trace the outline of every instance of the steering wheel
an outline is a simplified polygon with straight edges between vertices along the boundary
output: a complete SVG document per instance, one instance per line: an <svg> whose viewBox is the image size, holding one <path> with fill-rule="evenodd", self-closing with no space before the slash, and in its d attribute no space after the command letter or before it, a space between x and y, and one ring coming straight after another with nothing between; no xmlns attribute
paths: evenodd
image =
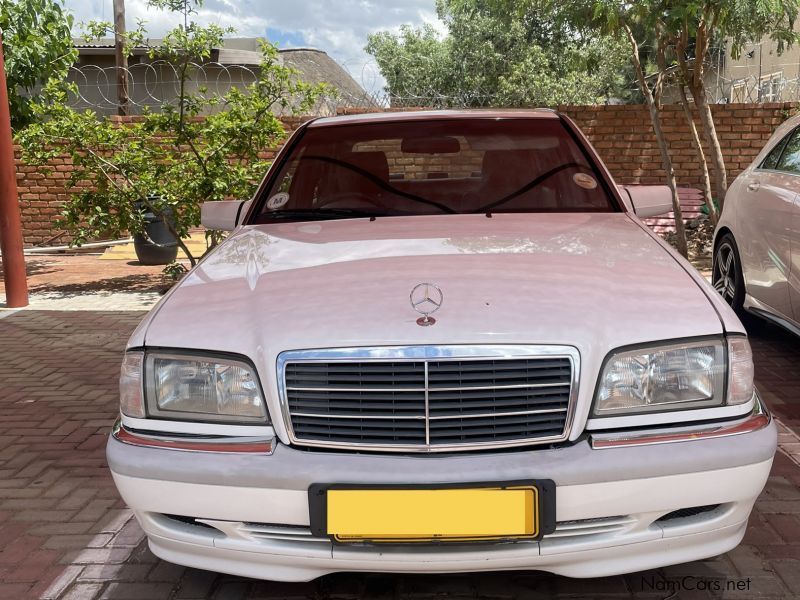
<svg viewBox="0 0 800 600"><path fill-rule="evenodd" d="M325 208L338 203L342 203L346 201L356 203L360 202L369 205L374 208L384 210L386 207L371 196L360 192L339 192L323 198L322 200L315 208L320 209ZM342 208L355 208L351 206L341 207Z"/></svg>

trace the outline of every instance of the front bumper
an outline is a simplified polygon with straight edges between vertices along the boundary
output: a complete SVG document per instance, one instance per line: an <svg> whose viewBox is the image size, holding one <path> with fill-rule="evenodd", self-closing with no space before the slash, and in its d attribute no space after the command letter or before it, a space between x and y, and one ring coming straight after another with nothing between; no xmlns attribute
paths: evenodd
<svg viewBox="0 0 800 600"><path fill-rule="evenodd" d="M519 569L537 569L574 577L605 576L695 560L723 553L736 546L743 537L749 513L768 476L776 446L775 424L768 420L761 428L736 435L697 440L594 449L586 440L564 448L445 456L397 456L307 451L279 445L271 455L196 453L129 445L110 438L107 455L117 487L145 530L154 553L169 561L200 568L272 580L303 581L336 571L408 572L454 572ZM313 483L413 484L519 480L552 479L556 484L556 533L538 542L402 546L338 545L310 535L307 489ZM671 513L692 507L706 507L692 516ZM172 514L196 519L175 519Z"/></svg>

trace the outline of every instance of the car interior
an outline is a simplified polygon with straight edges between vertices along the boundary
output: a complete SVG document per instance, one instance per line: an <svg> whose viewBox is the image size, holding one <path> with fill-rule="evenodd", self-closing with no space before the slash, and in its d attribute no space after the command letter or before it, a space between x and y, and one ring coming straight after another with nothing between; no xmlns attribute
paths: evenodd
<svg viewBox="0 0 800 600"><path fill-rule="evenodd" d="M289 196L285 204L262 212L259 222L270 221L270 215L291 211L350 211L376 216L458 213L515 212L593 212L614 210L597 174L568 135L521 136L517 139L505 136L433 135L423 137L417 135L376 139L338 139L322 143L301 144L278 177L267 197L282 193Z"/></svg>

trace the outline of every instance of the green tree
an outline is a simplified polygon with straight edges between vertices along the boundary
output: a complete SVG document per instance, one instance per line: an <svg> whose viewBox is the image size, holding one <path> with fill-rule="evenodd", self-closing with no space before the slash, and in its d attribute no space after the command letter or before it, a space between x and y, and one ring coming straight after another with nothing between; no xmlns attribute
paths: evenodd
<svg viewBox="0 0 800 600"><path fill-rule="evenodd" d="M398 34L387 32L380 32L369 36L366 51L374 57L386 82L386 91L394 101L394 105L418 105L417 98L425 100L438 106L439 102L431 102L430 97L438 90L442 96L450 92L454 86L449 39L441 39L436 31L429 24L417 29L404 24Z"/></svg>
<svg viewBox="0 0 800 600"><path fill-rule="evenodd" d="M449 32L442 38L429 26L420 29L404 28L398 35L383 32L370 36L366 49L374 57L387 82L386 89L394 105L473 106L495 105L512 106L552 105L566 103L596 103L625 94L628 86L622 45L612 38L580 34L543 11L531 10L524 12L505 10L500 1L482 0L437 0L438 14Z"/></svg>
<svg viewBox="0 0 800 600"><path fill-rule="evenodd" d="M721 207L727 190L727 172L723 155L705 88L706 63L710 56L712 41L727 43L732 55L737 58L745 43L767 37L779 43L779 50L798 41L798 33L793 29L800 10L799 0L764 0L752 1L730 0L662 0L656 4L654 14L658 20L663 44L671 48L680 71L682 80L691 92L693 101L698 113L705 140L709 148L715 177L717 197Z"/></svg>
<svg viewBox="0 0 800 600"><path fill-rule="evenodd" d="M39 91L44 86L64 80L70 67L78 57L73 45L71 35L73 16L64 10L61 0L0 0L0 29L2 35L12 126L16 131L34 119L34 104L40 100Z"/></svg>
<svg viewBox="0 0 800 600"><path fill-rule="evenodd" d="M632 32L634 39L643 39L636 35L637 31L651 31L655 36L653 44L661 55L657 57L656 78L662 83L667 70L678 66L678 81L689 89L700 121L703 137L708 147L715 178L717 200L721 207L727 190L727 172L723 155L705 88L706 64L714 61L711 55L712 42L717 45L726 44L734 57L738 56L745 43L767 37L779 42L779 50L799 39L794 27L800 8L799 0L646 0L641 2L627 3L620 0L562 0L524 0L523 4L552 8L576 29L625 35L626 28ZM707 162L693 123L687 126L695 138L698 159L707 171ZM715 214L709 184L705 184L709 214L714 218ZM506 3L506 7L519 4L516 0L494 0Z"/></svg>
<svg viewBox="0 0 800 600"><path fill-rule="evenodd" d="M659 20L660 0L645 0L634 2L618 0L525 0L524 5L531 6L543 11L551 11L562 21L578 31L589 32L599 36L611 36L627 44L629 59L633 67L637 83L646 103L661 156L668 186L671 191L677 238L678 251L685 257L688 253L685 230L672 160L661 123L660 111L666 71L664 67L666 48L659 36ZM654 77L648 77L640 46L645 37L643 32L655 32L656 44L654 58L658 66ZM505 1L507 7L520 5L514 0L495 0L499 2Z"/></svg>
<svg viewBox="0 0 800 600"><path fill-rule="evenodd" d="M265 42L261 45L262 57L256 80L242 89L235 87L224 93L214 93L188 84L197 78L198 65L210 58L212 49L220 47L225 30L215 25L204 27L187 20L165 36L161 45L149 49L150 59L170 61L178 76L178 98L154 111L146 111L132 123L121 124L90 111L78 112L66 106L66 91L53 91L53 102L39 110L43 119L23 130L19 136L26 161L44 166L55 157L67 155L74 166L68 185L74 190L64 207L60 225L73 234L76 245L101 236L144 232L143 206L167 223L193 265L197 259L180 240L199 224L201 202L250 197L269 165L262 151L277 144L284 136L284 129L275 112L307 112L325 88L300 82L295 71L281 64L275 47ZM181 12L191 15L192 1L173 2ZM132 33L130 39L143 40L142 31ZM101 34L103 27L94 23L93 32ZM209 244L212 248L218 238L212 233ZM170 4L155 0L154 5Z"/></svg>

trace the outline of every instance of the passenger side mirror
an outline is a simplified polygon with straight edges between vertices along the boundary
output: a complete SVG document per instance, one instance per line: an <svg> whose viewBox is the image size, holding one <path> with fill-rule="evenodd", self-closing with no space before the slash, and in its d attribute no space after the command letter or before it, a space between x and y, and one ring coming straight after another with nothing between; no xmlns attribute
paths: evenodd
<svg viewBox="0 0 800 600"><path fill-rule="evenodd" d="M237 227L243 219L250 207L252 200L246 201L216 201L204 202L201 206L201 223L206 229L226 231L231 231Z"/></svg>
<svg viewBox="0 0 800 600"><path fill-rule="evenodd" d="M634 213L640 218L652 217L666 214L672 211L673 207L672 202L672 193L668 185L619 185L619 189L624 199L628 200L633 209Z"/></svg>

